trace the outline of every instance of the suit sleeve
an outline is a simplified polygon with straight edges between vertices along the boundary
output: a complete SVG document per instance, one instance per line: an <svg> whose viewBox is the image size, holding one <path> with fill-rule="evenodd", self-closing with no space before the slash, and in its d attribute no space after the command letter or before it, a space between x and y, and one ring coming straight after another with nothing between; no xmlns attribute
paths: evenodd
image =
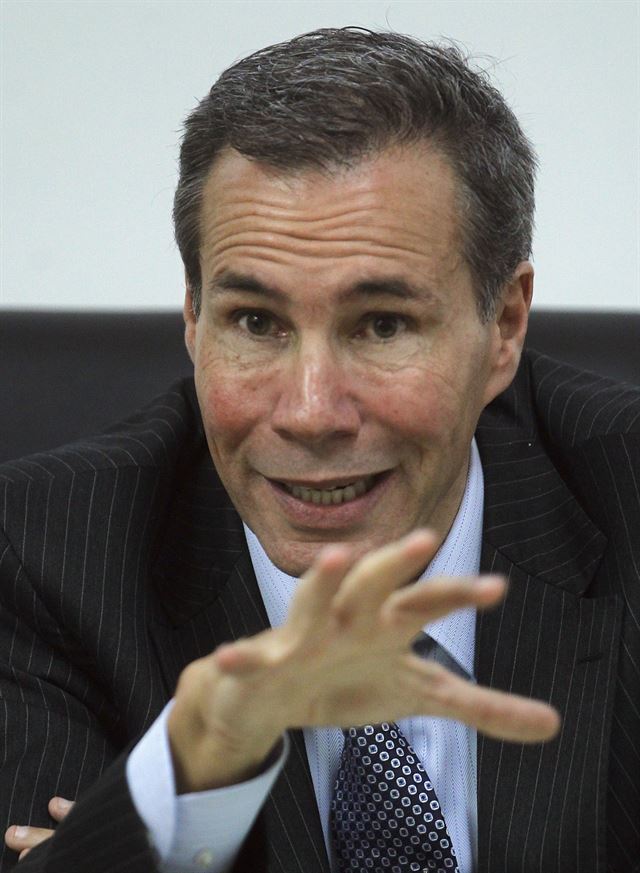
<svg viewBox="0 0 640 873"><path fill-rule="evenodd" d="M31 852L19 867L20 872L39 871L50 873L90 870L94 873L152 873L157 870L155 856L147 838L146 829L133 804L126 782L124 744L108 694L92 676L92 664L78 664L78 646L63 632L38 595L6 537L0 533L0 740L1 746L0 807L4 831L9 824L28 824L43 827L55 827L47 812L48 801L55 793L78 801L73 811L57 829L53 838ZM0 872L5 873L17 866L17 855L3 844L0 853Z"/></svg>

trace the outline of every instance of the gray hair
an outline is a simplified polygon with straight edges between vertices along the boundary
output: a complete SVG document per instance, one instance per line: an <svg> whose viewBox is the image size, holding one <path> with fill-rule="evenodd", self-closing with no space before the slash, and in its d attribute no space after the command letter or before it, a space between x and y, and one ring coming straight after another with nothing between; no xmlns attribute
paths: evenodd
<svg viewBox="0 0 640 873"><path fill-rule="evenodd" d="M173 212L176 237L192 292L194 312L198 315L201 301L200 220L203 185L216 157L226 148L235 149L244 156L283 170L346 168L391 146L430 142L448 159L455 172L463 254L472 273L480 318L490 320L505 283L521 260L530 257L534 207L535 154L512 111L484 73L472 70L465 55L455 46L426 43L404 35L353 28L318 30L259 51L227 68L187 119L180 154L180 171Z"/></svg>

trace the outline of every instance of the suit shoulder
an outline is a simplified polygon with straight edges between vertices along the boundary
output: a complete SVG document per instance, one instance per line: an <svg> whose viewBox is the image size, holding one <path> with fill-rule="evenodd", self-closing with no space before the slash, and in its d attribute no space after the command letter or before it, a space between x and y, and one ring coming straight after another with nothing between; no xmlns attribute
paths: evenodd
<svg viewBox="0 0 640 873"><path fill-rule="evenodd" d="M618 435L640 436L640 386L629 383L615 381L588 371L584 371L536 352L527 351L524 361L528 377L530 394L538 416L552 440L572 446L578 446L594 438Z"/></svg>
<svg viewBox="0 0 640 873"><path fill-rule="evenodd" d="M138 412L110 427L101 434L66 445L51 451L32 455L0 465L0 527L22 561L28 561L29 556L44 554L46 543L58 543L60 555L70 553L75 538L84 542L90 530L94 540L104 528L111 543L119 542L130 529L150 537L185 459L190 456L195 445L202 445L203 439L191 380L181 380Z"/></svg>
<svg viewBox="0 0 640 873"><path fill-rule="evenodd" d="M138 411L105 429L102 433L81 439L46 452L41 452L0 464L0 483L18 485L35 484L39 481L47 482L57 478L75 477L85 472L92 474L102 471L112 471L128 467L161 469L174 465L184 443L201 426L194 407L192 379L183 379L176 382L165 392L152 400Z"/></svg>

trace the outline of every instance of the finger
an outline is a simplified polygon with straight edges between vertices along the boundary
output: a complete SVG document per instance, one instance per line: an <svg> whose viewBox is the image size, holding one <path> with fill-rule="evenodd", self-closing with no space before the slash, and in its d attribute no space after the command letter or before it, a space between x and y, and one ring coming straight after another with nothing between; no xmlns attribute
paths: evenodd
<svg viewBox="0 0 640 873"><path fill-rule="evenodd" d="M27 826L10 826L5 834L5 842L8 847L17 852L32 848L36 846L53 835L53 830Z"/></svg>
<svg viewBox="0 0 640 873"><path fill-rule="evenodd" d="M390 593L414 579L426 566L438 547L438 540L434 532L425 529L415 531L402 539L381 548L367 555L355 564L351 571L347 574L333 601L332 610L336 618L340 621L350 622L359 617L368 622L371 612L377 612Z"/></svg>
<svg viewBox="0 0 640 873"><path fill-rule="evenodd" d="M424 625L452 612L464 608L487 608L496 604L504 597L506 590L506 580L500 576L487 575L479 577L460 577L454 578L436 577L393 593L382 607L381 618L387 626L403 634L415 635Z"/></svg>
<svg viewBox="0 0 640 873"><path fill-rule="evenodd" d="M522 743L533 743L549 740L557 734L561 723L559 714L553 707L541 701L497 690L475 685L432 663L422 661L415 667L428 677L424 702L427 711L439 716L461 721L493 738Z"/></svg>
<svg viewBox="0 0 640 873"><path fill-rule="evenodd" d="M320 552L313 565L301 579L291 603L288 614L288 622L295 624L300 623L307 625L317 620L318 616L325 613L346 574L355 561L354 550L349 544L334 544L326 547Z"/></svg>
<svg viewBox="0 0 640 873"><path fill-rule="evenodd" d="M280 628L275 628L253 636L222 644L215 651L212 657L214 666L222 673L228 675L245 675L269 669L282 662L292 651L294 641L282 632Z"/></svg>
<svg viewBox="0 0 640 873"><path fill-rule="evenodd" d="M231 675L246 674L266 667L265 653L259 642L260 635L249 638L245 638L232 642L222 644L215 650L213 657L215 665L221 672Z"/></svg>
<svg viewBox="0 0 640 873"><path fill-rule="evenodd" d="M287 634L272 632L266 633L220 645L214 654L216 666L224 673L236 675L245 674L269 667L282 658L303 638L308 639L314 628L318 626L343 578L353 562L353 550L346 544L335 544L324 548L309 571L301 580L290 606L287 622Z"/></svg>
<svg viewBox="0 0 640 873"><path fill-rule="evenodd" d="M73 807L74 806L74 802L58 796L54 796L49 802L48 807L49 814L58 822L62 821Z"/></svg>

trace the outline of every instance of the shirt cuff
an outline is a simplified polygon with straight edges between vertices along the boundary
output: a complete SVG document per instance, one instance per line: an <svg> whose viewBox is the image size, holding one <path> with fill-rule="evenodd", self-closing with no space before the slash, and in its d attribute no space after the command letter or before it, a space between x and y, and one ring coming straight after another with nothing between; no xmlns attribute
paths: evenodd
<svg viewBox="0 0 640 873"><path fill-rule="evenodd" d="M129 755L126 767L127 783L136 809L148 829L150 841L158 853L162 873L171 873L178 870L182 873L224 873L231 865L285 762L289 749L287 735L260 774L245 782L213 790L176 796L174 775L166 724L174 701L170 701Z"/></svg>

